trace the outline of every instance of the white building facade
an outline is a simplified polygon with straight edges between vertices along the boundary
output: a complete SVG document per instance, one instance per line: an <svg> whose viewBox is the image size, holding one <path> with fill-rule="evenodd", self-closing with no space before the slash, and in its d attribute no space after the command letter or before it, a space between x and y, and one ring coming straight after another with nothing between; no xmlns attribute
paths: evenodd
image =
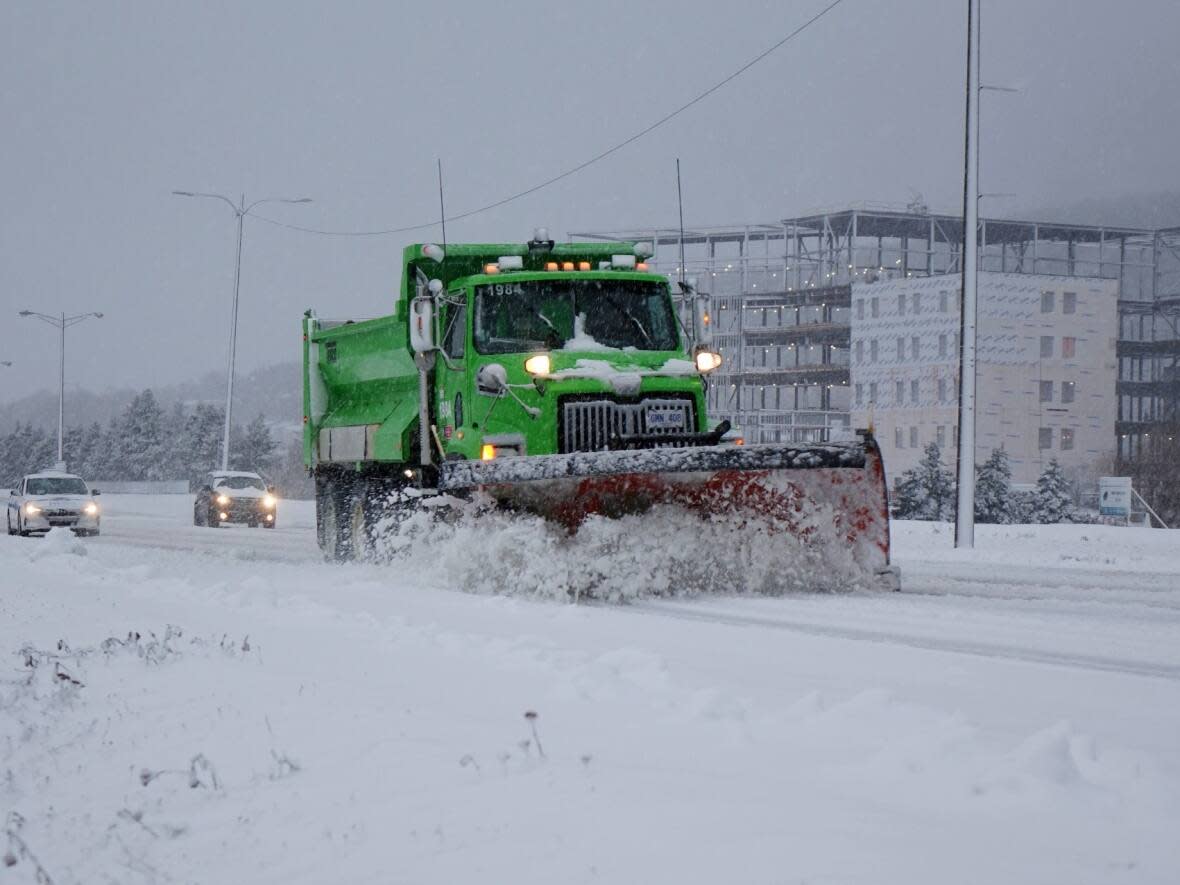
<svg viewBox="0 0 1180 885"><path fill-rule="evenodd" d="M1117 280L1008 273L980 272L978 294L976 463L983 464L993 449L1004 448L1009 456L1015 483L1033 483L1052 458L1067 468L1093 469L1114 455L1116 409ZM890 484L918 463L928 443L938 443L947 466L953 466L957 447L960 277L946 275L861 283L852 285L850 374L852 427L872 426L881 445Z"/></svg>

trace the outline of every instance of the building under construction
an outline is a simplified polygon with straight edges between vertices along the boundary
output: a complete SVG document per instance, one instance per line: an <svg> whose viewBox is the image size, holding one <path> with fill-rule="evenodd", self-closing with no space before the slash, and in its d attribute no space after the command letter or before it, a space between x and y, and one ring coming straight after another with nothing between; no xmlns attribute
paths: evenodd
<svg viewBox="0 0 1180 885"><path fill-rule="evenodd" d="M780 439L823 440L850 426L853 287L880 281L962 274L962 217L931 213L920 205L899 209L863 206L785 219L774 223L678 229L640 229L575 233L570 239L650 240L655 248L651 266L675 278L683 274L712 296L716 342L726 359L709 392L713 414L730 419L752 441ZM979 230L979 268L986 272L1113 280L1117 301L1115 390L1117 414L1110 446L1118 471L1142 476L1138 486L1147 493L1148 477L1173 472L1168 444L1176 441L1180 420L1180 228L1160 230L982 218Z"/></svg>

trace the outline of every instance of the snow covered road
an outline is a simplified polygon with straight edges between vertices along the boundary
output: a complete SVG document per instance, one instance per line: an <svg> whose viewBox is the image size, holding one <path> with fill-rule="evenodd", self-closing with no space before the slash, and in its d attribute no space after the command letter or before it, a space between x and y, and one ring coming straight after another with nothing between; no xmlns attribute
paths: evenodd
<svg viewBox="0 0 1180 885"><path fill-rule="evenodd" d="M709 597L576 606L532 597L459 592L446 565L332 566L319 560L309 505L285 501L276 530L193 528L190 499L107 496L103 537L81 542L53 535L43 541L0 537L0 799L14 865L0 871L3 882L35 882L38 863L52 882L973 882L1175 882L1180 875L1180 544L1172 533L1085 526L981 527L976 551L953 551L947 526L899 523L894 538L906 593L770 597Z"/></svg>

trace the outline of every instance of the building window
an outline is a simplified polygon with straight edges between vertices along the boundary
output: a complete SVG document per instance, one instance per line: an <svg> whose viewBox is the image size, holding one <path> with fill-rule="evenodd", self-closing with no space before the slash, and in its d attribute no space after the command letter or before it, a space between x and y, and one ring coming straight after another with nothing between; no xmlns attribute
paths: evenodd
<svg viewBox="0 0 1180 885"><path fill-rule="evenodd" d="M939 402L945 402L947 397L947 384L946 379L940 378L938 381L938 398Z"/></svg>
<svg viewBox="0 0 1180 885"><path fill-rule="evenodd" d="M898 337L896 341L896 355L899 362L905 359L905 342L904 337Z"/></svg>
<svg viewBox="0 0 1180 885"><path fill-rule="evenodd" d="M869 386L869 396L870 404L875 404L878 397L878 384L875 382L871 382Z"/></svg>
<svg viewBox="0 0 1180 885"><path fill-rule="evenodd" d="M1076 308L1077 294L1074 292L1065 292L1063 295L1063 314L1072 314L1076 313Z"/></svg>
<svg viewBox="0 0 1180 885"><path fill-rule="evenodd" d="M878 343L877 339L872 339L870 342L870 362L875 363L878 361Z"/></svg>
<svg viewBox="0 0 1180 885"><path fill-rule="evenodd" d="M1060 445L1062 451L1074 449L1074 430L1069 428L1062 428L1060 432Z"/></svg>
<svg viewBox="0 0 1180 885"><path fill-rule="evenodd" d="M939 296L939 313L948 313L949 293L946 291L940 291Z"/></svg>
<svg viewBox="0 0 1180 885"><path fill-rule="evenodd" d="M1041 294L1041 314L1052 313L1054 309L1055 295L1054 291L1043 291Z"/></svg>
<svg viewBox="0 0 1180 885"><path fill-rule="evenodd" d="M913 379L910 383L910 395L912 404L917 405L919 401L919 379Z"/></svg>
<svg viewBox="0 0 1180 885"><path fill-rule="evenodd" d="M1051 358L1053 355L1053 336L1040 336L1040 354L1041 358Z"/></svg>
<svg viewBox="0 0 1180 885"><path fill-rule="evenodd" d="M863 383L857 383L855 386L855 401L858 406L863 403Z"/></svg>
<svg viewBox="0 0 1180 885"><path fill-rule="evenodd" d="M904 405L904 382L900 380L895 382L895 405Z"/></svg>
<svg viewBox="0 0 1180 885"><path fill-rule="evenodd" d="M939 357L947 357L947 335L943 333L939 335Z"/></svg>
<svg viewBox="0 0 1180 885"><path fill-rule="evenodd" d="M946 429L944 425L940 425L936 427L936 442L940 449L945 447L946 441Z"/></svg>
<svg viewBox="0 0 1180 885"><path fill-rule="evenodd" d="M1065 404L1074 402L1075 398L1075 382L1069 381L1065 381L1061 383L1061 402Z"/></svg>
<svg viewBox="0 0 1180 885"><path fill-rule="evenodd" d="M918 428L912 425L909 429L909 446L912 448L917 448L919 444L918 437Z"/></svg>
<svg viewBox="0 0 1180 885"><path fill-rule="evenodd" d="M900 426L895 428L895 448L899 449L904 447L904 441L903 430Z"/></svg>
<svg viewBox="0 0 1180 885"><path fill-rule="evenodd" d="M1047 428L1043 427L1039 429L1039 435L1038 446L1040 450L1047 450L1052 448L1053 434L1052 428Z"/></svg>
<svg viewBox="0 0 1180 885"><path fill-rule="evenodd" d="M1048 403L1053 401L1053 381L1039 381L1039 401L1042 403Z"/></svg>
<svg viewBox="0 0 1180 885"><path fill-rule="evenodd" d="M1075 357L1076 349L1076 337L1063 337L1062 342L1062 358L1067 359L1071 359Z"/></svg>
<svg viewBox="0 0 1180 885"><path fill-rule="evenodd" d="M863 362L863 341L857 340L855 347L855 353L856 361L859 365L859 363Z"/></svg>
<svg viewBox="0 0 1180 885"><path fill-rule="evenodd" d="M864 320L864 300L860 298L857 302L857 320Z"/></svg>
<svg viewBox="0 0 1180 885"><path fill-rule="evenodd" d="M911 336L911 358L918 361L920 353L920 340L918 336Z"/></svg>
<svg viewBox="0 0 1180 885"><path fill-rule="evenodd" d="M899 316L904 316L906 312L905 303L906 295L904 292L897 295L897 311Z"/></svg>
<svg viewBox="0 0 1180 885"><path fill-rule="evenodd" d="M876 296L871 299L871 314L872 318L877 318L879 315L879 300Z"/></svg>
<svg viewBox="0 0 1180 885"><path fill-rule="evenodd" d="M921 293L915 292L912 296L912 312L916 315L921 313Z"/></svg>

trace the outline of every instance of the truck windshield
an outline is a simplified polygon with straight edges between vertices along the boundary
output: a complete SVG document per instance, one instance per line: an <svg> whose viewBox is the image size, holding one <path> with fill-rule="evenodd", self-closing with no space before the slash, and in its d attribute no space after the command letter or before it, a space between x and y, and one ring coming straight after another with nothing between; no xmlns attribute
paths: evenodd
<svg viewBox="0 0 1180 885"><path fill-rule="evenodd" d="M26 493L30 495L88 495L89 492L85 483L82 479L75 477L30 477L27 482Z"/></svg>
<svg viewBox="0 0 1180 885"><path fill-rule="evenodd" d="M256 477L240 476L217 477L214 484L216 488L225 488L233 490L253 489L260 490L264 490L265 488L261 479Z"/></svg>
<svg viewBox="0 0 1180 885"><path fill-rule="evenodd" d="M585 279L553 279L489 284L477 287L474 338L476 349L483 354L512 353L543 349L594 350L631 348L649 351L669 351L678 349L675 321L667 288L659 283L633 280Z"/></svg>

